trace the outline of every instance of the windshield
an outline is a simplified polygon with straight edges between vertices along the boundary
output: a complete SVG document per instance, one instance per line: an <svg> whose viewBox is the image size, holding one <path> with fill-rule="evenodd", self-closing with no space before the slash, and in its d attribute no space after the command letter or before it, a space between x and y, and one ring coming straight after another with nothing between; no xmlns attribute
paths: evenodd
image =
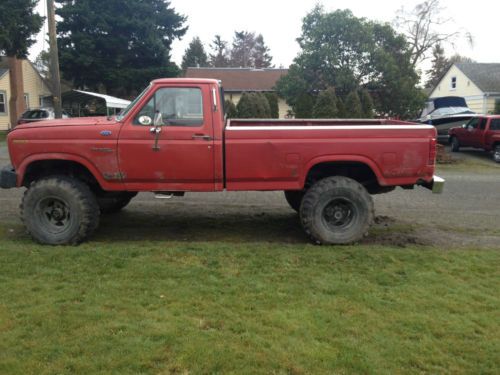
<svg viewBox="0 0 500 375"><path fill-rule="evenodd" d="M121 121L135 105L140 99L144 96L151 86L151 83L149 86L144 89L142 93L141 93L125 108L119 113L117 117L116 116L117 121Z"/></svg>

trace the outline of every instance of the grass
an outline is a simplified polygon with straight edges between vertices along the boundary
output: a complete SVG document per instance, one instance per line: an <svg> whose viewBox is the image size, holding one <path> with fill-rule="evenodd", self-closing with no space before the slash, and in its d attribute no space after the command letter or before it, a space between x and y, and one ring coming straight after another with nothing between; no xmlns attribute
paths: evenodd
<svg viewBox="0 0 500 375"><path fill-rule="evenodd" d="M6 141L7 133L6 131L0 131L0 142L4 142Z"/></svg>
<svg viewBox="0 0 500 375"><path fill-rule="evenodd" d="M120 374L373 374L386 373L495 374L500 366L500 323L497 316L500 306L500 252L493 250L441 250L422 247L393 248L367 245L355 247L326 248L303 244L283 244L263 242L236 243L231 242L110 241L99 235L95 241L74 248L37 246L22 235L9 233L7 225L0 229L0 374L86 374L97 373Z"/></svg>

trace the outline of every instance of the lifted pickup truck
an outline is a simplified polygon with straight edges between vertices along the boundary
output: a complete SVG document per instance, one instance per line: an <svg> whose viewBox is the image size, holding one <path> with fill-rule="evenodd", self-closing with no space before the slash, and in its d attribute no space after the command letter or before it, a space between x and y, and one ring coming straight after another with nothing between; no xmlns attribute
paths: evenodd
<svg viewBox="0 0 500 375"><path fill-rule="evenodd" d="M488 152L492 152L494 161L500 164L500 115L492 115L488 116L480 116L473 118L467 123L460 127L456 127L449 130L451 148L453 152L458 152L461 147L471 147L483 149Z"/></svg>
<svg viewBox="0 0 500 375"><path fill-rule="evenodd" d="M374 217L374 207L371 195L388 192L399 186L408 189L421 185L438 193L443 188L444 180L434 176L436 149L436 130L433 126L385 120L232 120L224 121L223 91L218 81L205 79L161 79L153 81L119 116L111 118L76 118L39 122L17 126L8 136L8 146L12 164L1 171L0 184L2 188L26 187L21 207L21 217L28 231L35 240L43 244L77 244L88 238L98 225L100 214L117 211L126 206L138 192L153 192L157 194L182 196L187 192L245 191L283 191L290 206L299 213L304 230L316 244L344 244L356 242L366 234Z"/></svg>

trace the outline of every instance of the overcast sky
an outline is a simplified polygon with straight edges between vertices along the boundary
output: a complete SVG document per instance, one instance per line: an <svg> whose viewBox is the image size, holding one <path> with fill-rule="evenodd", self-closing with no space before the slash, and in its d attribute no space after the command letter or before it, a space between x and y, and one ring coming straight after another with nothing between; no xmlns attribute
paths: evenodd
<svg viewBox="0 0 500 375"><path fill-rule="evenodd" d="M207 48L215 34L220 34L226 41L231 41L235 30L244 30L262 33L274 59L273 63L277 66L290 66L299 49L295 40L300 35L302 19L317 3L321 3L329 12L338 9L351 9L355 16L386 22L391 22L394 18L397 10L404 6L410 8L422 1L386 0L381 1L359 0L301 0L297 1L283 0L250 0L246 1L236 0L171 0L172 6L180 13L187 16L189 29L183 40L174 42L172 54L173 60L179 64L190 40L195 36L199 36ZM470 32L474 38L474 47L472 48L463 40L458 42L455 48L447 48L447 55L457 53L470 57L479 62L500 62L499 33L500 1L488 0L478 0L471 2L462 2L450 0L441 0L442 5L446 8L445 15L454 19L451 29ZM40 50L48 47L40 33L38 43L31 49L31 58L34 59ZM41 0L38 8L41 14L45 16L45 0ZM45 25L44 32L48 32Z"/></svg>

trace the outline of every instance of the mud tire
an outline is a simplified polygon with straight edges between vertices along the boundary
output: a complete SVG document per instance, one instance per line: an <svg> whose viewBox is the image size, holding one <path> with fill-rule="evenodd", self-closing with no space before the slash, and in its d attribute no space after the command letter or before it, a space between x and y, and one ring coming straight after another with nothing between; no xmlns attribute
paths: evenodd
<svg viewBox="0 0 500 375"><path fill-rule="evenodd" d="M346 177L336 176L323 179L314 184L306 193L302 201L300 212L301 223L308 236L318 245L343 245L355 243L363 238L367 233L374 219L374 206L372 198L364 187L356 181Z"/></svg>

